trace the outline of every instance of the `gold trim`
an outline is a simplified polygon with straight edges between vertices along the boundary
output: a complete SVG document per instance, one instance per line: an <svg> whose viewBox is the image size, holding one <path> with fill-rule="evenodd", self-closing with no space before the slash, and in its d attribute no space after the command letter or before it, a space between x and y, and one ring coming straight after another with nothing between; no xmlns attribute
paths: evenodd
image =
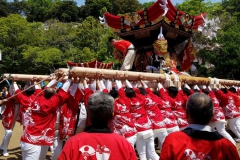
<svg viewBox="0 0 240 160"><path fill-rule="evenodd" d="M162 19L168 24L172 23L171 22L166 16Z"/></svg>
<svg viewBox="0 0 240 160"><path fill-rule="evenodd" d="M102 66L102 63L100 63L99 67L101 70Z"/></svg>

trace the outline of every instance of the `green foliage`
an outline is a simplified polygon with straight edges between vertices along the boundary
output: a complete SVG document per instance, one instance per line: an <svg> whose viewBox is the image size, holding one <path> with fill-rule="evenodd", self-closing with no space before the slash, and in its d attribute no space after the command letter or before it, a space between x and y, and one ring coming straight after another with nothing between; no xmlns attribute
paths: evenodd
<svg viewBox="0 0 240 160"><path fill-rule="evenodd" d="M115 15L127 13L135 12L142 9L142 5L137 1L139 0L114 0L113 3L113 9L111 13L115 14Z"/></svg>
<svg viewBox="0 0 240 160"><path fill-rule="evenodd" d="M142 9L144 9L149 8L153 3L154 5L154 1L150 1L152 2L146 2L142 4Z"/></svg>
<svg viewBox="0 0 240 160"><path fill-rule="evenodd" d="M109 11L112 11L112 2L109 0L86 0L85 2L85 6L81 6L80 8L80 12L82 17L85 18L89 16L93 16L94 18L98 18L99 16L103 16L100 13L103 8L105 8Z"/></svg>
<svg viewBox="0 0 240 160"><path fill-rule="evenodd" d="M8 6L9 8L7 1L8 0L0 0L0 17L4 17L8 16L10 12Z"/></svg>
<svg viewBox="0 0 240 160"><path fill-rule="evenodd" d="M28 10L27 14L26 12L27 19L28 21L33 22L43 22L49 19L50 17L50 10L52 6L52 0L28 0L27 2L29 7Z"/></svg>
<svg viewBox="0 0 240 160"><path fill-rule="evenodd" d="M53 4L50 10L50 17L53 19L57 19L62 22L74 22L78 21L78 17L79 11L78 7L76 6L76 2L70 1L59 1L61 2L57 2L53 3Z"/></svg>
<svg viewBox="0 0 240 160"><path fill-rule="evenodd" d="M226 10L229 14L230 13L231 16L236 16L238 21L240 21L240 7L239 3L240 5L240 0L230 0L226 1L223 1L223 6Z"/></svg>
<svg viewBox="0 0 240 160"><path fill-rule="evenodd" d="M212 73L214 77L215 76L219 78L240 79L240 74L239 76L240 70L239 66L240 64L240 46L238 45L240 42L240 32L239 23L236 19L232 18L224 25L221 32L219 33L218 38L216 41L221 47L217 48L212 51L202 50L199 54L206 59L211 63L215 65L215 68Z"/></svg>
<svg viewBox="0 0 240 160"><path fill-rule="evenodd" d="M198 15L204 12L205 12L209 15L217 15L222 9L222 7L220 3L213 3L210 1L205 1L207 2L200 0L186 0L182 3L177 5L178 10L182 10L183 11L190 14L191 15Z"/></svg>

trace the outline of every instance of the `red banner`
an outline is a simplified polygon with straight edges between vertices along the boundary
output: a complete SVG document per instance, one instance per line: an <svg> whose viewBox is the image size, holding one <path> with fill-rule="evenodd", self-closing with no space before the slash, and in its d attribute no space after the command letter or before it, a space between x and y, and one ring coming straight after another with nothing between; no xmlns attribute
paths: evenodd
<svg viewBox="0 0 240 160"><path fill-rule="evenodd" d="M180 61L181 65L182 71L188 71L186 70L190 69L191 65L191 57L190 53L191 55L191 49L192 51L191 46L191 40L189 40L189 41L186 45L184 50L180 53L178 57Z"/></svg>

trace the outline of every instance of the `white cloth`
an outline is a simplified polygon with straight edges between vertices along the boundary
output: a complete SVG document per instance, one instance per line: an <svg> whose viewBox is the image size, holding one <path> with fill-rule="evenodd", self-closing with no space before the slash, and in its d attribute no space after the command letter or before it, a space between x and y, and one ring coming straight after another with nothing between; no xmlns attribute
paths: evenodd
<svg viewBox="0 0 240 160"><path fill-rule="evenodd" d="M0 149L4 150L3 151L3 155L5 156L8 156L8 152L7 151L10 140L12 136L12 130L8 130L4 128L5 130L5 136L3 138L2 143L0 147Z"/></svg>
<svg viewBox="0 0 240 160"><path fill-rule="evenodd" d="M46 155L48 151L49 146L35 145L27 143L21 141L20 144L21 149L22 153L22 160L45 160L46 156Z"/></svg>
<svg viewBox="0 0 240 160"><path fill-rule="evenodd" d="M53 155L51 159L52 160L57 160L62 150L63 146L63 140L60 140L59 135L59 130L56 130L55 133L54 137L53 150Z"/></svg>
<svg viewBox="0 0 240 160"><path fill-rule="evenodd" d="M159 160L159 156L157 155L155 151L154 142L153 131L151 130L146 130L148 131L138 132L137 135L136 148L138 152L140 160L147 160L146 152L148 152L149 158L153 160ZM146 135L150 135L148 136L146 138Z"/></svg>
<svg viewBox="0 0 240 160"><path fill-rule="evenodd" d="M240 138L240 118L239 117L237 118L229 119L228 121L228 125L230 129L237 137L238 138Z"/></svg>
<svg viewBox="0 0 240 160"><path fill-rule="evenodd" d="M84 104L84 103L81 102L80 105L79 119L78 122L77 127L79 127L83 129L87 128L86 127L87 117L87 113L86 108Z"/></svg>
<svg viewBox="0 0 240 160"><path fill-rule="evenodd" d="M213 121L215 122L210 122L209 126L211 126L213 130L214 129L216 128L216 129L219 133L220 134L224 137L230 141L235 145L236 145L235 141L234 140L231 136L225 129L225 123L220 121Z"/></svg>
<svg viewBox="0 0 240 160"><path fill-rule="evenodd" d="M160 132L154 132L154 139L157 138L158 138L158 147L161 151L163 143L165 139L168 134L167 130Z"/></svg>
<svg viewBox="0 0 240 160"><path fill-rule="evenodd" d="M127 55L126 55L122 65L121 70L128 70L132 69L132 68L136 54L135 50L128 50Z"/></svg>
<svg viewBox="0 0 240 160"><path fill-rule="evenodd" d="M136 142L137 138L137 134L134 135L130 137L127 137L126 140L132 145L133 149Z"/></svg>
<svg viewBox="0 0 240 160"><path fill-rule="evenodd" d="M180 130L178 126L174 126L176 127L168 128L167 129L167 133L169 134L173 132L176 132Z"/></svg>
<svg viewBox="0 0 240 160"><path fill-rule="evenodd" d="M204 131L212 132L212 130L210 126L206 125L193 124L189 124L186 128L191 128L195 130Z"/></svg>

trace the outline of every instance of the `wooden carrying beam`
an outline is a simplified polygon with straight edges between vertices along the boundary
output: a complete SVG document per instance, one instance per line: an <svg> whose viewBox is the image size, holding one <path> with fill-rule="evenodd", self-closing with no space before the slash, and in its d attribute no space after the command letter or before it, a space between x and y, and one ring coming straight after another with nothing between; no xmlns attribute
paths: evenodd
<svg viewBox="0 0 240 160"><path fill-rule="evenodd" d="M96 74L99 73L103 74L105 79L110 79L114 78L119 79L125 79L125 78L127 74L127 79L131 81L138 81L140 75L142 78L142 80L151 81L157 81L155 80L165 81L166 79L166 75L164 74L149 73L141 72L122 71L114 70L103 69L89 68L79 67L75 67L70 70L72 72L73 72L75 77L79 77L96 78ZM210 78L199 77L195 77L183 75L178 75L179 79L179 81L188 83L189 84L210 84ZM236 86L240 86L240 81L232 80L219 79L219 84L229 86L234 85ZM171 75L171 80L174 80L174 75ZM216 83L216 80L213 82ZM117 78L116 76L117 74Z"/></svg>
<svg viewBox="0 0 240 160"><path fill-rule="evenodd" d="M50 75L37 75L23 74L17 74L5 73L4 75L3 73L3 78L11 79L11 78L16 76L18 79L18 80L23 81L29 81L33 79L34 77L42 79L46 79L46 81L50 80Z"/></svg>

